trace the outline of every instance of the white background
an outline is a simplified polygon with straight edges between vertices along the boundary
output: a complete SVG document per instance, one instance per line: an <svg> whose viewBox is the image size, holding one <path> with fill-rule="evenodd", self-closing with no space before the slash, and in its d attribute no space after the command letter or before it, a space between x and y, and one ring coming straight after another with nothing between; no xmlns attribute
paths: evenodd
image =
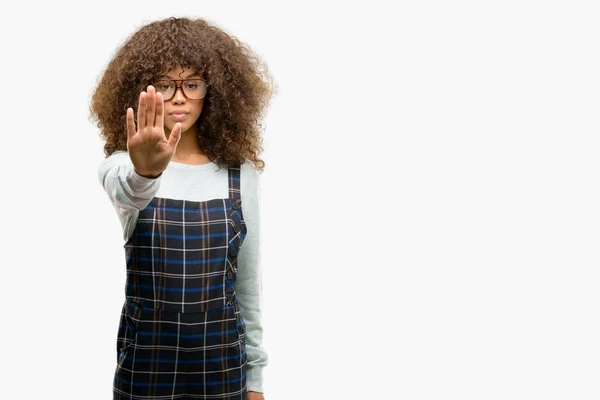
<svg viewBox="0 0 600 400"><path fill-rule="evenodd" d="M263 2L185 1L171 2L13 2L2 6L2 215L2 399L110 399L116 359L115 341L124 294L125 266L120 223L95 174L104 155L97 129L87 118L92 88L116 49L140 25L170 16L206 17L250 46L267 63L280 88L265 119L265 171L262 176L261 205L264 346L270 357L263 374L266 400L323 399L528 399L598 399L600 395L599 251L600 230L599 199L600 14L594 1L474 1Z"/></svg>

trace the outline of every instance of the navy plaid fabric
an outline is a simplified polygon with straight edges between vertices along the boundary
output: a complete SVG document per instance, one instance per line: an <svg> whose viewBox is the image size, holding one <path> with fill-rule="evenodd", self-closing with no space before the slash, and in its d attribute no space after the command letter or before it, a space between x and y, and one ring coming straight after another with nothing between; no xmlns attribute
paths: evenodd
<svg viewBox="0 0 600 400"><path fill-rule="evenodd" d="M237 270L237 257L247 231L241 207L240 165L229 168L229 198L208 200L203 202L154 197L145 209L140 211L134 231L125 244L127 267L126 298L122 311L117 340L118 361L113 384L114 399L246 399L246 351L244 339L245 327L235 293Z"/></svg>

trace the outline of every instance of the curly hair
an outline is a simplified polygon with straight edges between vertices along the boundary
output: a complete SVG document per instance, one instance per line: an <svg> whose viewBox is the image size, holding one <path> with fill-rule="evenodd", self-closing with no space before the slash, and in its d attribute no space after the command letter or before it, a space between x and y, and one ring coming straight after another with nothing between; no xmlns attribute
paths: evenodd
<svg viewBox="0 0 600 400"><path fill-rule="evenodd" d="M180 66L195 69L210 86L205 98L202 112L196 123L198 130L198 145L210 160L224 165L236 165L249 158L260 171L264 168L265 162L258 158L262 150L261 121L264 112L276 90L276 86L265 64L246 46L235 37L202 19L196 19L172 17L148 23L137 30L118 49L101 76L93 93L90 106L90 117L100 130L100 136L105 141L104 152L107 157L117 150L127 150L126 110L130 107L137 113L139 94L160 75Z"/></svg>

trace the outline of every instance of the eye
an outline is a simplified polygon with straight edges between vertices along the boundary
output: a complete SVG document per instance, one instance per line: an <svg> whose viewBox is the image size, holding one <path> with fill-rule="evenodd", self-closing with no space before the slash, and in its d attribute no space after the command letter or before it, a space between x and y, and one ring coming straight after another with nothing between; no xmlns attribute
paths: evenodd
<svg viewBox="0 0 600 400"><path fill-rule="evenodd" d="M166 81L160 81L162 82L158 82L154 85L157 90L161 90L163 91L171 89L173 86L172 82Z"/></svg>

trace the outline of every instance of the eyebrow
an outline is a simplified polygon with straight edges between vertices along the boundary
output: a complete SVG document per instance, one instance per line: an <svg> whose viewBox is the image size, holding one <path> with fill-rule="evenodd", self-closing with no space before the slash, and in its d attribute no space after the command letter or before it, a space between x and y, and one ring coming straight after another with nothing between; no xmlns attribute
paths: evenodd
<svg viewBox="0 0 600 400"><path fill-rule="evenodd" d="M177 80L182 78L173 78L167 75L161 75L157 77L160 78L165 78ZM195 72L182 79L187 79L193 76L200 76L198 72Z"/></svg>

